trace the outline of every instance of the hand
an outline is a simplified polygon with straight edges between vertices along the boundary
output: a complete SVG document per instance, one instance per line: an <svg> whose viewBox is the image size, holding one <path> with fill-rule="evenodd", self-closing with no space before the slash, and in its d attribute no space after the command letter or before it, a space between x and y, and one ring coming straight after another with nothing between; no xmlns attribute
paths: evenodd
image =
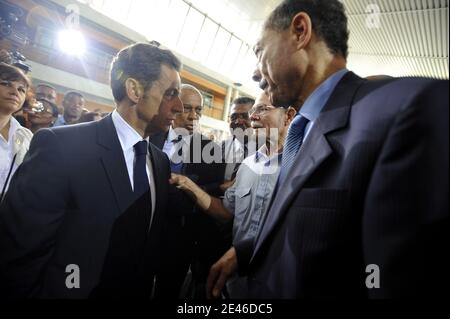
<svg viewBox="0 0 450 319"><path fill-rule="evenodd" d="M232 247L211 267L207 281L207 298L210 299L215 298L219 298L222 290L225 284L229 277L233 275L237 270L238 266L236 250Z"/></svg>
<svg viewBox="0 0 450 319"><path fill-rule="evenodd" d="M172 173L169 182L170 184L175 185L179 189L183 190L185 192L195 200L197 204L204 210L206 210L210 207L211 201L211 197L189 178L185 176Z"/></svg>
<svg viewBox="0 0 450 319"><path fill-rule="evenodd" d="M221 186L220 184L220 189L224 192L228 190L228 189L234 185L235 181L235 179L234 179L230 181L225 181Z"/></svg>
<svg viewBox="0 0 450 319"><path fill-rule="evenodd" d="M185 176L172 173L171 175L171 179L169 181L170 184L174 185L179 189L192 194L194 190L199 187L191 180L191 179Z"/></svg>

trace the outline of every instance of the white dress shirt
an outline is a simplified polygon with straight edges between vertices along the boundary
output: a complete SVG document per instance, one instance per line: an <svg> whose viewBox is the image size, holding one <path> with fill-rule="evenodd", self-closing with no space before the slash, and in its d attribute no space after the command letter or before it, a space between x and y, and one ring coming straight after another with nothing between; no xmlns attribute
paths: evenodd
<svg viewBox="0 0 450 319"><path fill-rule="evenodd" d="M233 138L232 135L229 139L225 140L223 145L225 154L224 153L224 158L226 165L225 171L224 180L228 181L232 179L233 174L236 169L236 165L238 165L244 161L245 155L244 144L240 142L238 138ZM247 148L247 157L255 154L257 145L253 138L248 141Z"/></svg>
<svg viewBox="0 0 450 319"><path fill-rule="evenodd" d="M142 136L123 119L119 113L115 110L112 114L112 120L117 132L118 136L123 152L127 168L128 174L130 181L131 188L134 189L134 172L133 168L134 166L135 156L134 145L139 142L143 140ZM151 212L151 222L152 222L156 204L156 195L154 175L152 166L151 159L147 151L147 164L146 168L149 181L151 197L151 205L152 203ZM148 142L148 138L145 140Z"/></svg>
<svg viewBox="0 0 450 319"><path fill-rule="evenodd" d="M21 126L17 120L13 117L10 118L10 127L8 133L8 141L0 134L0 193L1 193L9 173L14 157L16 156L14 164L12 167L11 174L6 187L5 190L7 189L10 183L11 179L15 172L22 162L25 155L28 150L32 135L31 131Z"/></svg>
<svg viewBox="0 0 450 319"><path fill-rule="evenodd" d="M174 153L180 149L180 147L183 147L183 149L189 150L192 135L184 135L182 136L182 140L179 142L173 142L178 139L179 134L171 127L170 127L168 135L163 147L163 152L170 158L168 159L173 159ZM184 144L177 147L174 146L178 143L182 143ZM183 152L183 156L184 155L188 152Z"/></svg>

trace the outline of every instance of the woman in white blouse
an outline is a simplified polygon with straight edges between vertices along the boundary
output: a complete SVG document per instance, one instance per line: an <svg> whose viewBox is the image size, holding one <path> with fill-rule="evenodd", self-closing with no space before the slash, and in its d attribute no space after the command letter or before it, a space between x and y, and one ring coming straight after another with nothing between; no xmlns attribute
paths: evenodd
<svg viewBox="0 0 450 319"><path fill-rule="evenodd" d="M21 109L26 99L28 91L30 88L30 81L26 75L19 69L13 66L4 63L0 63L0 193L0 201L1 201L8 187L10 180L17 168L22 162L25 155L28 150L32 136L32 132L21 126L12 115L14 113Z"/></svg>

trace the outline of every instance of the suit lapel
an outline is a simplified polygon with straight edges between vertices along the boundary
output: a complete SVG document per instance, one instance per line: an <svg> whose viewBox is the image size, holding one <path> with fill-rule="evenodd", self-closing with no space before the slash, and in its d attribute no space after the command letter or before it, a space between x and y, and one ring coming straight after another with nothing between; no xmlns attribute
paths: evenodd
<svg viewBox="0 0 450 319"><path fill-rule="evenodd" d="M351 109L352 101L358 89L362 84L363 80L350 71L341 81L334 91L314 125L301 150L297 155L295 163L288 174L283 185L280 185L276 195L272 198L272 204L270 208L257 240L252 260L261 249L262 246L273 231L276 226L283 218L294 200L308 179L333 152L333 150L327 140L326 135L347 126L348 121Z"/></svg>
<svg viewBox="0 0 450 319"><path fill-rule="evenodd" d="M134 200L134 195L132 190L126 165L123 153L112 119L111 115L98 122L97 142L101 147L101 160L106 173L112 188L120 213L124 212Z"/></svg>

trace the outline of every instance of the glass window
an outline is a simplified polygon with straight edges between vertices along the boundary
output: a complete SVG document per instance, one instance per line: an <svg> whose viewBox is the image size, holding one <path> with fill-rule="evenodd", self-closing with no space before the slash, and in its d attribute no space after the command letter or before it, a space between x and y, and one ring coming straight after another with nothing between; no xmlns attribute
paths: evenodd
<svg viewBox="0 0 450 319"><path fill-rule="evenodd" d="M152 38L151 32L154 28L155 19L158 15L158 5L157 1L141 0L134 0L128 14L127 21L127 26L136 31L149 38Z"/></svg>
<svg viewBox="0 0 450 319"><path fill-rule="evenodd" d="M210 18L206 18L201 29L198 39L195 45L194 51L192 55L193 59L204 62L207 58L213 44L214 39L218 31L218 25L214 23Z"/></svg>
<svg viewBox="0 0 450 319"><path fill-rule="evenodd" d="M191 56L196 41L199 36L200 30L205 19L205 16L195 9L191 8L188 15L186 20L178 42L177 48L179 52L188 56Z"/></svg>
<svg viewBox="0 0 450 319"><path fill-rule="evenodd" d="M166 46L170 48L175 48L182 28L188 13L189 7L184 1L180 0L172 0L169 10L167 15L161 15L157 29L158 31L154 37L160 39L159 42Z"/></svg>
<svg viewBox="0 0 450 319"><path fill-rule="evenodd" d="M219 70L220 65L223 57L229 44L231 36L229 32L224 29L220 27L216 37L214 40L214 43L207 60L207 65L214 70Z"/></svg>
<svg viewBox="0 0 450 319"><path fill-rule="evenodd" d="M104 0L104 1L101 12L111 18L123 24L126 24L129 10L132 3L132 0L123 0L119 1L113 0Z"/></svg>
<svg viewBox="0 0 450 319"><path fill-rule="evenodd" d="M239 53L237 57L236 62L233 69L231 78L237 80L235 81L240 82L236 79L240 79L240 75L239 75L243 68L244 68L247 61L247 55L251 50L248 44L244 44L240 49ZM250 53L253 54L253 52Z"/></svg>
<svg viewBox="0 0 450 319"><path fill-rule="evenodd" d="M235 63L240 49L242 45L242 41L237 38L234 36L232 36L228 46L227 48L222 62L221 67L222 72L228 73L229 76L232 71Z"/></svg>

